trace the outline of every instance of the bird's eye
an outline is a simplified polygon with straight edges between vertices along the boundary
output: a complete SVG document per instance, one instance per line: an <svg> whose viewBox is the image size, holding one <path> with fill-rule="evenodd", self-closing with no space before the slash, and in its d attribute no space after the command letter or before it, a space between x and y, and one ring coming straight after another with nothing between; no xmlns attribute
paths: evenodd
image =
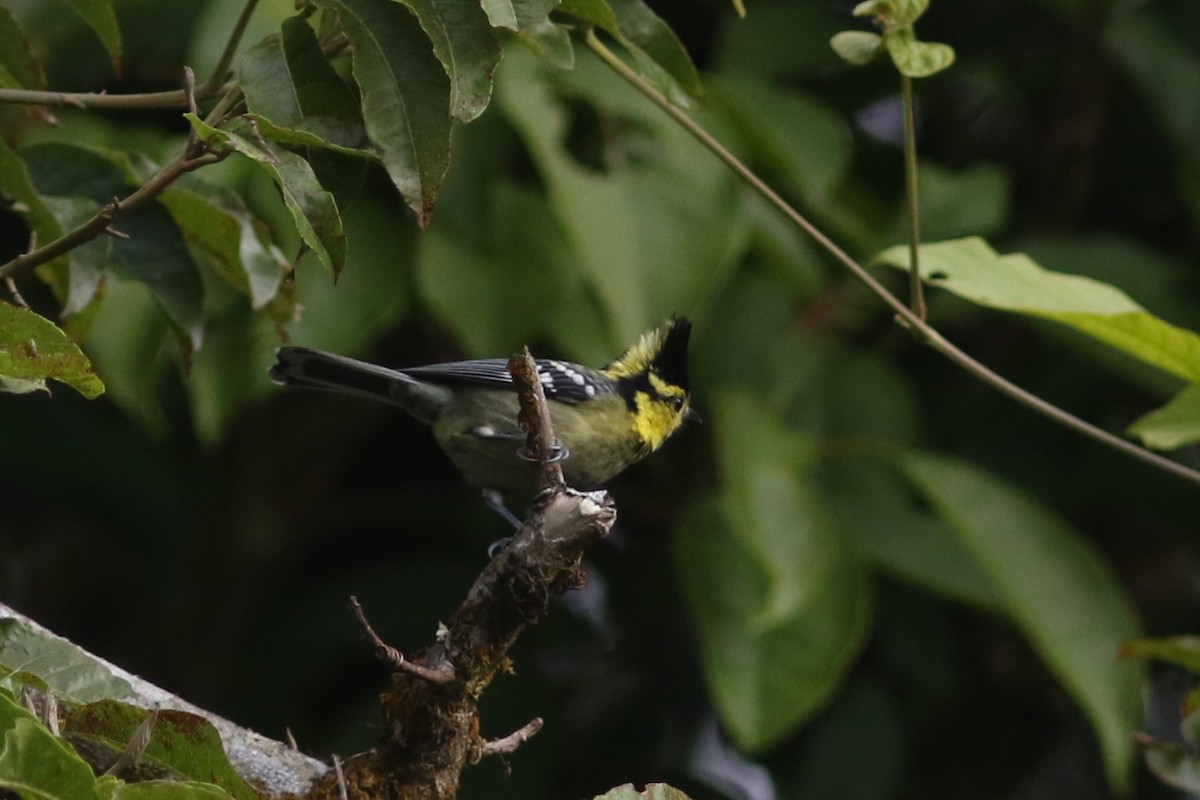
<svg viewBox="0 0 1200 800"><path fill-rule="evenodd" d="M685 400L681 397L674 397L669 400L669 403L673 410L677 412L681 411L684 405Z"/></svg>

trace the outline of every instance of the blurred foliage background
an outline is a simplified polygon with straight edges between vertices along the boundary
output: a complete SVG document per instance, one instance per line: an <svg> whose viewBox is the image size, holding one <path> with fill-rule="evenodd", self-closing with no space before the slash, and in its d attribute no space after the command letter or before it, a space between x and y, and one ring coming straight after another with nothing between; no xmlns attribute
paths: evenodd
<svg viewBox="0 0 1200 800"><path fill-rule="evenodd" d="M917 345L878 303L729 175L721 165L581 50L573 72L546 70L518 45L506 48L490 110L455 133L451 171L432 224L424 233L378 170L345 171L336 191L350 248L339 282L303 258L295 276L299 318L282 326L218 281L205 281L203 347L188 359L142 284L111 282L84 346L109 387L104 399L1 395L0 598L63 635L202 706L316 754L365 750L378 732L375 699L385 680L356 632L345 599L356 593L383 637L405 650L425 645L465 592L504 527L459 480L421 426L394 410L340 397L278 391L265 379L273 348L286 340L401 366L519 349L601 365L643 329L675 311L694 318L694 403L707 419L612 485L621 515L614 539L591 556L591 583L518 643L515 675L497 682L485 702L484 735L500 736L541 715L548 727L504 764L486 763L466 774L464 797L585 797L627 781L668 780L700 798L1094 798L1110 792L1090 722L934 526L924 500L871 457L898 447L957 455L1066 519L1113 570L1149 634L1192 632L1199 622L1196 490L1034 417ZM1004 0L933 4L920 32L957 48L955 68L918 85L925 240L980 234L1002 251L1025 250L1047 267L1112 282L1168 322L1200 329L1200 48L1200 6L1190 0ZM904 240L899 81L887 67L849 68L827 46L830 35L853 26L849 2L757 1L741 21L721 2L654 1L702 69L708 94L695 113L859 259ZM1117 432L1174 393L1177 383L1061 328L1001 315L934 292L930 320L971 354L1050 401ZM125 47L120 76L85 25L50 0L7 2L44 45L50 86L60 90L138 92L176 86L184 62L203 75L215 64L241 0L126 0L116 5ZM762 559L809 609L769 643L715 636L707 595L735 604L776 589L719 548L742 469L768 450L803 479L767 527L808 526ZM178 112L61 112L53 129L17 108L0 108L6 140L27 147L56 140L167 155L187 134ZM760 694L762 719L725 721L753 754L739 753L720 732L708 686L730 682L779 658L786 684ZM291 255L298 243L270 181L232 158L202 173L239 191ZM291 0L262 0L245 41L255 42L293 11ZM27 233L13 214L0 218L3 260L25 248ZM1167 711L1186 679L1166 670L1151 680ZM1171 794L1140 771L1132 786L1139 798ZM51 302L32 282L23 292L35 307Z"/></svg>

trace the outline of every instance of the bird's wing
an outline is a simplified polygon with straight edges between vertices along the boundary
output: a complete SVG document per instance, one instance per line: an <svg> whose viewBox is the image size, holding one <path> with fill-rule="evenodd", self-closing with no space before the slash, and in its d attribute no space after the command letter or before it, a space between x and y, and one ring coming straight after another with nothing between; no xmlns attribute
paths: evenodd
<svg viewBox="0 0 1200 800"><path fill-rule="evenodd" d="M609 381L592 370L565 362L550 360L537 360L537 366L540 380L548 399L571 404L581 403L603 394L610 394L614 391ZM429 365L401 370L406 374L414 378L435 383L473 384L485 387L502 387L514 388L511 374L507 370L507 361L503 359L481 359Z"/></svg>

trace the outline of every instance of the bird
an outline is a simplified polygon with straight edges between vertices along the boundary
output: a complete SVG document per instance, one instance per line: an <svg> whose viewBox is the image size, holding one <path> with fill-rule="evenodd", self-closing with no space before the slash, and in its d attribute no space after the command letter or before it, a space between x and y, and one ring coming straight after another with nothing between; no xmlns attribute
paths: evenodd
<svg viewBox="0 0 1200 800"><path fill-rule="evenodd" d="M313 388L380 400L397 405L416 419L431 426L436 442L467 481L483 490L485 502L519 528L520 522L504 505L505 497L531 497L537 490L537 465L524 455L526 434L518 424L518 395L505 358L468 360L395 369L324 351L298 346L283 346L276 351L277 360L268 373L273 382L289 387ZM687 420L699 418L691 406L687 352L692 323L676 315L643 335L617 358L598 370L562 360L537 359L537 376L544 390L556 440L552 458L560 461L565 484L576 489L600 489L615 475L659 449Z"/></svg>

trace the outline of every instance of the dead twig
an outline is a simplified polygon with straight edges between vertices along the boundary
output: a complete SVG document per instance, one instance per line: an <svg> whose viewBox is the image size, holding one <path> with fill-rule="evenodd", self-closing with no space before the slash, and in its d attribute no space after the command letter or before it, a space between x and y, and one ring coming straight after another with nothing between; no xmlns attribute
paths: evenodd
<svg viewBox="0 0 1200 800"><path fill-rule="evenodd" d="M495 755L499 755L512 753L541 730L544 724L543 718L538 717L533 719L523 727L504 737L485 742L480 749L479 758Z"/></svg>
<svg viewBox="0 0 1200 800"><path fill-rule="evenodd" d="M353 595L350 599L351 609L373 648L377 659L386 666L396 671L404 671L434 683L445 684L455 679L454 668L447 662L443 661L438 667L429 667L407 660L401 651L383 641L370 624L360 603Z"/></svg>

